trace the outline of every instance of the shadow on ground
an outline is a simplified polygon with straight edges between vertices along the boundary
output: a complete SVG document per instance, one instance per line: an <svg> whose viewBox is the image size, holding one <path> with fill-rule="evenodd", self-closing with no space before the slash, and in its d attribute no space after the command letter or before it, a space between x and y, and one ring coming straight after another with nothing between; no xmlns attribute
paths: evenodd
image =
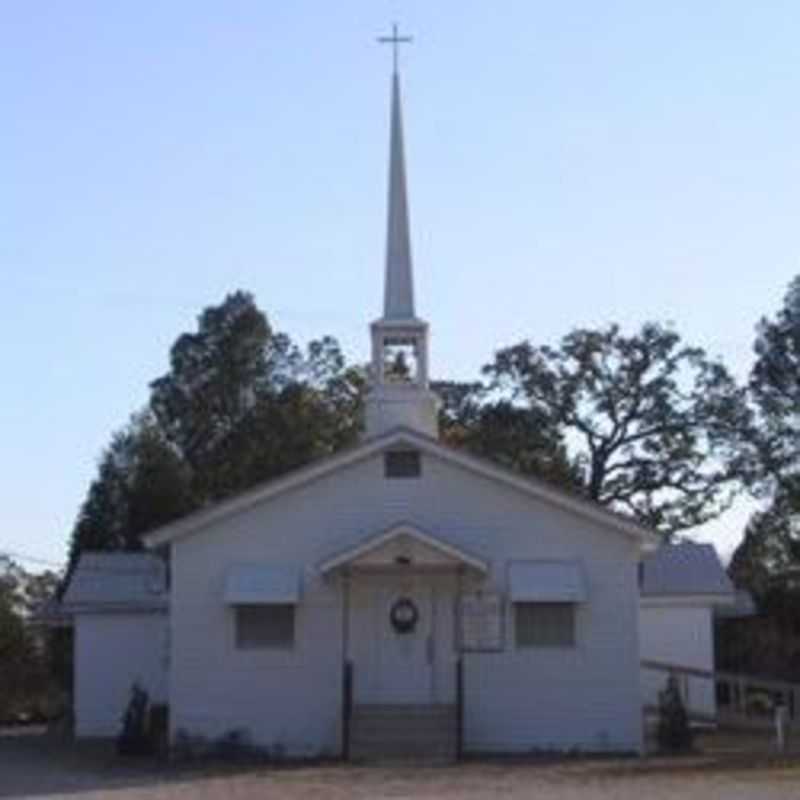
<svg viewBox="0 0 800 800"><path fill-rule="evenodd" d="M119 757L112 742L95 740L75 742L61 734L51 734L40 728L17 728L0 730L0 798L11 798L96 793L98 798L113 790L162 786L228 776L241 776L264 771L269 765L238 762L171 763L151 757Z"/></svg>
<svg viewBox="0 0 800 800"><path fill-rule="evenodd" d="M496 790L508 783L504 796L518 796L515 791L529 790L534 782L554 788L564 784L600 783L614 787L611 796L619 797L620 781L633 789L638 779L690 779L701 774L733 777L740 772L766 770L771 775L788 766L795 781L800 775L800 759L797 754L777 755L770 737L716 733L699 737L697 752L684 757L604 758L537 756L468 760L462 764L421 769L420 765L385 765L365 768L337 763L292 765L245 762L166 762L151 758L119 757L109 742L76 742L36 729L0 730L0 798L40 798L45 796L106 798L117 794L126 797L198 796L215 798L226 795L218 779L249 788L243 797L279 796L309 798L380 797L425 793L425 797L485 797L481 786Z"/></svg>

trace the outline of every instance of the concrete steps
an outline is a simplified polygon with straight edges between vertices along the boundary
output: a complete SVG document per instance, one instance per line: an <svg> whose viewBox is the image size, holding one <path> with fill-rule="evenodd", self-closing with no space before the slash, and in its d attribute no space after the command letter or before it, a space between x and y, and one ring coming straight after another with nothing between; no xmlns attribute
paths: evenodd
<svg viewBox="0 0 800 800"><path fill-rule="evenodd" d="M388 760L407 759L431 761L454 761L457 754L457 714L455 705L360 705L353 708L350 732L350 751L352 760Z"/></svg>

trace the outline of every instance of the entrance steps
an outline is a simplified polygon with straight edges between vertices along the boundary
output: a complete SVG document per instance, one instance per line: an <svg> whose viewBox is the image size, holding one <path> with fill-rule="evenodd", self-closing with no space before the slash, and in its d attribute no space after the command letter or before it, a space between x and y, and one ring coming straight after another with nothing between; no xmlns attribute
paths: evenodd
<svg viewBox="0 0 800 800"><path fill-rule="evenodd" d="M350 725L350 755L353 760L394 760L403 759L433 761L454 761L457 755L457 713L455 705L356 705L353 709Z"/></svg>

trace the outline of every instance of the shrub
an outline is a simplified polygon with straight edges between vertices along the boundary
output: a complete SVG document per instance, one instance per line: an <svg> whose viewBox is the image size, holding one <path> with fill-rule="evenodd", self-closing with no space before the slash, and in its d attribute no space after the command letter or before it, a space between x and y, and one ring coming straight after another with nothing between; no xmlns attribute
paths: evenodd
<svg viewBox="0 0 800 800"><path fill-rule="evenodd" d="M679 688L677 678L671 674L667 680L666 686L659 694L659 719L657 733L658 743L661 750L674 753L690 751L692 746L692 733L687 712L683 703Z"/></svg>
<svg viewBox="0 0 800 800"><path fill-rule="evenodd" d="M219 757L226 759L246 759L256 757L262 755L263 751L253 745L251 734L248 729L243 728L229 730L214 742L214 754Z"/></svg>
<svg viewBox="0 0 800 800"><path fill-rule="evenodd" d="M150 707L148 719L148 734L152 745L153 751L162 756L167 755L169 747L169 708L165 703L157 704L153 703Z"/></svg>
<svg viewBox="0 0 800 800"><path fill-rule="evenodd" d="M122 720L122 730L117 740L117 751L123 755L142 755L154 753L153 742L149 734L148 715L149 698L147 692L136 683L131 686L131 695Z"/></svg>

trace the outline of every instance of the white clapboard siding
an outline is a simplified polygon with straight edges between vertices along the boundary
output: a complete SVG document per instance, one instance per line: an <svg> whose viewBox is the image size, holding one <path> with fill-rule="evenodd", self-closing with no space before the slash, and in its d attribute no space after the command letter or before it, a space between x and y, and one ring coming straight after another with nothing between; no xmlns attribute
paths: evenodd
<svg viewBox="0 0 800 800"><path fill-rule="evenodd" d="M74 668L74 706L76 735L82 737L114 737L120 732L122 716L129 700L132 684L137 681L148 693L152 702L165 702L167 694L167 616L165 612L130 612L126 613L83 613L75 615Z"/></svg>
<svg viewBox="0 0 800 800"><path fill-rule="evenodd" d="M640 611L640 635L642 659L713 672L714 668L713 607L710 603L690 606L677 600L672 606L667 599L656 605L643 605ZM688 688L690 710L713 716L717 712L713 679L694 676L685 681L684 690ZM643 703L654 706L658 701L658 693L666 686L667 672L642 668Z"/></svg>
<svg viewBox="0 0 800 800"><path fill-rule="evenodd" d="M340 752L343 645L342 595L337 579L320 579L315 565L404 520L490 564L487 586L506 596L509 561L532 559L573 559L579 561L586 577L587 601L578 608L576 647L564 650L515 650L511 617L506 618L506 648L500 653L470 653L465 656L466 749L522 751L553 746L636 751L641 743L638 625L637 552L635 542L608 528L425 453L420 479L386 480L381 455L372 456L263 504L218 521L172 545L172 623L171 730L217 737L232 729L247 729L254 742L296 755ZM232 565L246 563L297 566L302 580L294 649L288 650L237 651L234 647L233 611L223 600L226 572Z"/></svg>

